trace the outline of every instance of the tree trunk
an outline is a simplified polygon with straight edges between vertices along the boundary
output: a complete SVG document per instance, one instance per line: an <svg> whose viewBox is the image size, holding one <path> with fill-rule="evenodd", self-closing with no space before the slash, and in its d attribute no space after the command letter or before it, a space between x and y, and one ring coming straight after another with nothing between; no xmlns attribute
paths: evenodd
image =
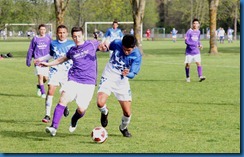
<svg viewBox="0 0 244 157"><path fill-rule="evenodd" d="M212 54L218 54L217 44L216 35L216 24L217 10L219 2L219 0L209 0L209 8L210 24L210 48L209 53Z"/></svg>
<svg viewBox="0 0 244 157"><path fill-rule="evenodd" d="M69 0L54 0L55 9L56 19L56 26L58 26L62 24L64 24L64 18L65 12L69 2Z"/></svg>
<svg viewBox="0 0 244 157"><path fill-rule="evenodd" d="M140 48L141 52L142 53L143 53L142 49L141 36L141 30L142 28L140 27L143 21L145 6L146 1L144 0L130 0L132 6L132 10L134 23L134 34L137 40L137 46Z"/></svg>

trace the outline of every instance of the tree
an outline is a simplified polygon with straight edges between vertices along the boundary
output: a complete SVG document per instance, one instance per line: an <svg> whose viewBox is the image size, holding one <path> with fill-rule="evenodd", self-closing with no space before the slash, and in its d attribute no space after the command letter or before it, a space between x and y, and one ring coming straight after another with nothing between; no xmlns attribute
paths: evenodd
<svg viewBox="0 0 244 157"><path fill-rule="evenodd" d="M220 0L209 0L209 8L210 24L210 48L209 53L212 54L217 54L218 52L217 46L216 33L216 22L217 12L219 1Z"/></svg>
<svg viewBox="0 0 244 157"><path fill-rule="evenodd" d="M141 27L140 27L143 21L144 13L145 6L146 2L145 0L130 0L132 7L132 12L134 23L134 34L137 40L137 45L140 49L143 54L142 48L141 37L140 35L141 31Z"/></svg>
<svg viewBox="0 0 244 157"><path fill-rule="evenodd" d="M65 12L68 6L69 0L54 0L55 7L56 21L56 26L58 26L62 24L64 24L64 18Z"/></svg>

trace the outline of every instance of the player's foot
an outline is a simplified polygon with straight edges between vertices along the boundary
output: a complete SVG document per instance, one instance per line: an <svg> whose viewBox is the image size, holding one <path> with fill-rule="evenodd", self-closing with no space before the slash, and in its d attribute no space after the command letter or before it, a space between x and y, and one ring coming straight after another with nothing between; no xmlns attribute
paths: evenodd
<svg viewBox="0 0 244 157"><path fill-rule="evenodd" d="M50 133L51 136L55 136L57 131L54 127L46 127L46 133Z"/></svg>
<svg viewBox="0 0 244 157"><path fill-rule="evenodd" d="M51 122L50 121L50 116L46 115L42 120L42 122L47 123Z"/></svg>
<svg viewBox="0 0 244 157"><path fill-rule="evenodd" d="M41 96L42 98L46 98L46 94L42 94Z"/></svg>
<svg viewBox="0 0 244 157"><path fill-rule="evenodd" d="M127 128L126 128L123 130L120 129L120 125L119 128L119 129L121 133L122 133L124 137L131 137L132 136L129 132Z"/></svg>
<svg viewBox="0 0 244 157"><path fill-rule="evenodd" d="M41 95L41 90L39 89L37 89L37 96L41 96L42 94Z"/></svg>
<svg viewBox="0 0 244 157"><path fill-rule="evenodd" d="M69 132L71 132L71 133L75 131L77 126L77 124L74 128L71 124L70 126L69 128Z"/></svg>
<svg viewBox="0 0 244 157"><path fill-rule="evenodd" d="M108 114L107 112L107 115L101 113L101 125L104 127L106 127L108 123L108 118L107 120Z"/></svg>
<svg viewBox="0 0 244 157"><path fill-rule="evenodd" d="M201 82L205 80L206 79L205 76L200 76L199 78L199 82Z"/></svg>
<svg viewBox="0 0 244 157"><path fill-rule="evenodd" d="M64 111L63 114L66 118L69 114L69 110L67 106L66 106Z"/></svg>
<svg viewBox="0 0 244 157"><path fill-rule="evenodd" d="M190 77L188 77L187 79L186 77L186 82L190 82Z"/></svg>

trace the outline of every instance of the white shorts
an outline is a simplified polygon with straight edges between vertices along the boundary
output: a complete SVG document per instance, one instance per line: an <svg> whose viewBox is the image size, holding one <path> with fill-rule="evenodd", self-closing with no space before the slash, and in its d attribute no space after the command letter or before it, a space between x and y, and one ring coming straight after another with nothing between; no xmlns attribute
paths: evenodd
<svg viewBox="0 0 244 157"><path fill-rule="evenodd" d="M232 35L228 35L228 39L232 40L233 36Z"/></svg>
<svg viewBox="0 0 244 157"><path fill-rule="evenodd" d="M185 62L184 63L200 62L199 63L201 62L201 55L199 54L195 55L186 55L185 58Z"/></svg>
<svg viewBox="0 0 244 157"><path fill-rule="evenodd" d="M178 36L176 35L172 35L172 39L173 37L174 39Z"/></svg>
<svg viewBox="0 0 244 157"><path fill-rule="evenodd" d="M65 85L63 84L66 83L68 79L68 71L59 71L55 72L50 72L49 75L49 80L48 84L56 86L62 85L61 86Z"/></svg>
<svg viewBox="0 0 244 157"><path fill-rule="evenodd" d="M128 78L126 78L114 81L115 80L109 80L106 78L102 77L100 81L99 87L98 89L98 93L101 92L105 93L110 96L112 91L117 99L117 100L124 101L132 101L131 91L129 82Z"/></svg>
<svg viewBox="0 0 244 157"><path fill-rule="evenodd" d="M70 102L74 100L76 100L77 105L82 108L86 110L88 107L93 96L94 91L95 89L95 85L85 84L78 83L73 81L68 81L67 84L66 82L62 88L62 92L63 90L66 94L68 102Z"/></svg>
<svg viewBox="0 0 244 157"><path fill-rule="evenodd" d="M49 72L49 67L47 67L35 66L35 73L36 75L40 75L47 76L48 78Z"/></svg>

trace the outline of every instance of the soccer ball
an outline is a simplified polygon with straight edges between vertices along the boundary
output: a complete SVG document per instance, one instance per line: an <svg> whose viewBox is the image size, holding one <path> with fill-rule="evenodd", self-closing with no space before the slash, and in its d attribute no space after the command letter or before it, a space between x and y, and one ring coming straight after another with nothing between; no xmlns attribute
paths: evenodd
<svg viewBox="0 0 244 157"><path fill-rule="evenodd" d="M108 134L105 128L101 127L96 127L92 130L91 134L92 140L97 143L101 143L105 142L108 137Z"/></svg>

